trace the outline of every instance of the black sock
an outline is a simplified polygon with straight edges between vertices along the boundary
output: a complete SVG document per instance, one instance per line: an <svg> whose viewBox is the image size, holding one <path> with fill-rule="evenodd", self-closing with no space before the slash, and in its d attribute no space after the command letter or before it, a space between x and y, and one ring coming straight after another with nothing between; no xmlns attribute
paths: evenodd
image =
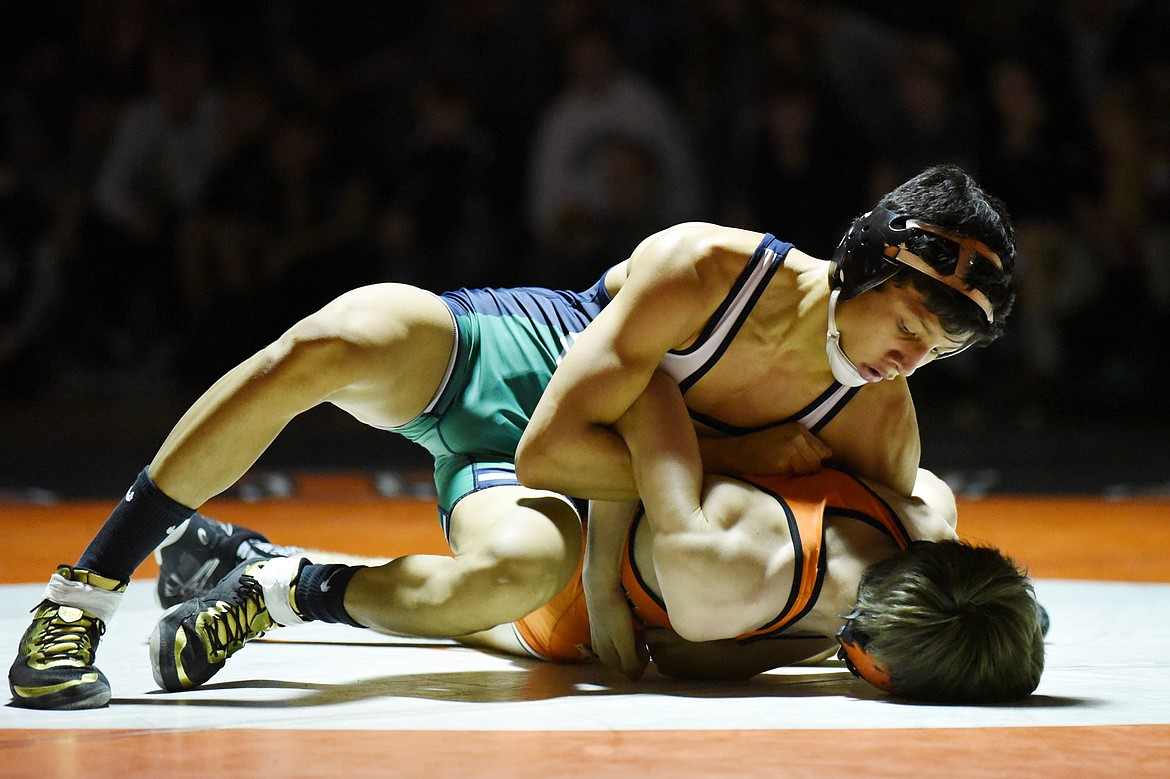
<svg viewBox="0 0 1170 779"><path fill-rule="evenodd" d="M151 479L147 469L143 469L129 490L78 560L77 567L120 580L128 580L136 568L166 537L168 530L181 523L193 514L195 510L179 504L163 493Z"/></svg>
<svg viewBox="0 0 1170 779"><path fill-rule="evenodd" d="M294 593L295 609L304 619L346 624L357 627L364 627L350 616L344 606L344 594L350 580L355 574L367 566L350 566L338 564L310 564L305 565L300 569Z"/></svg>

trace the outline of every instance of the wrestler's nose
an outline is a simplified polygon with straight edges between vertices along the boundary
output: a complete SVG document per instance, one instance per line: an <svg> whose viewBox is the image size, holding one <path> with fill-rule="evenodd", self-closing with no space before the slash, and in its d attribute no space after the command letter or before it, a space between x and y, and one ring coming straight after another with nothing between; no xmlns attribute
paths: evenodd
<svg viewBox="0 0 1170 779"><path fill-rule="evenodd" d="M931 360L933 356L932 348L926 344L918 346L905 346L890 353L890 359L899 375L909 377L919 368Z"/></svg>

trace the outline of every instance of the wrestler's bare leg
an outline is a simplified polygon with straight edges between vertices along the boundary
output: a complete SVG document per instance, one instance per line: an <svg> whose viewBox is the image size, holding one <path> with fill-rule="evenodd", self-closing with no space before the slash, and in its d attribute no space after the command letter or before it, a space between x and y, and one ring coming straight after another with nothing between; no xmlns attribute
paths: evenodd
<svg viewBox="0 0 1170 779"><path fill-rule="evenodd" d="M465 635L455 636L454 640L463 646L498 652L530 659L534 657L518 638L511 622L506 622L489 628ZM347 565L377 567L385 565L390 561L384 558L376 558L333 551L309 548L300 550L304 556L315 563L326 564L334 563ZM385 635L406 636L411 635L395 631L379 625L374 625L370 628Z"/></svg>
<svg viewBox="0 0 1170 779"><path fill-rule="evenodd" d="M500 486L471 494L458 503L452 513L450 543L455 556L407 555L375 568L363 569L352 578L345 593L345 609L362 625L397 634L439 637L459 637L523 618L555 596L575 572L581 553L581 527L575 508L563 496L516 486Z"/></svg>
<svg viewBox="0 0 1170 779"><path fill-rule="evenodd" d="M331 402L365 423L395 428L417 417L432 399L443 378L454 343L453 319L445 304L428 292L404 285L382 284L350 291L295 325L280 339L225 375L185 413L149 467L157 486L175 500L195 508L239 479L293 417L323 402ZM357 621L394 632L428 636L457 636L520 618L552 597L569 580L580 554L580 526L575 510L564 497L517 487L496 487L466 497L453 510L450 542L455 556L410 555L357 573L346 591L346 607Z"/></svg>
<svg viewBox="0 0 1170 779"><path fill-rule="evenodd" d="M194 509L236 482L294 417L321 403L330 402L366 423L383 427L401 426L423 411L439 387L455 342L451 313L436 295L400 284L379 284L350 291L290 328L282 337L229 372L198 399L177 424L148 468L151 476L167 496Z"/></svg>

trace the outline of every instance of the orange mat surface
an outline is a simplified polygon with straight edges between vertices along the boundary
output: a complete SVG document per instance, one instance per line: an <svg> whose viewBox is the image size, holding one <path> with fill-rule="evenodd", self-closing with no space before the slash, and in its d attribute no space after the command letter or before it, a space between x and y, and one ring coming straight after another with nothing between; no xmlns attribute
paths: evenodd
<svg viewBox="0 0 1170 779"><path fill-rule="evenodd" d="M283 777L319 777L325 767L341 768L349 779L471 776L552 779L618 778L623 777L690 779L766 777L833 779L837 777L1050 777L1164 779L1170 760L1170 726L1120 726L1085 728L976 728L956 730L636 731L459 732L407 731L316 731L311 738L311 756L291 744L289 732L276 730L143 731L0 730L1 776L44 776L46 749L65 756L52 761L56 777L93 775L94 766L117 766L122 777L235 777L251 765L228 745L246 745L246 754L264 754L264 775ZM897 760L874 759L895 752Z"/></svg>
<svg viewBox="0 0 1170 779"><path fill-rule="evenodd" d="M71 725L70 713L55 715L42 727L30 726L32 716L9 709L16 719L0 732L0 777L92 777L115 773L122 778L268 775L283 777L509 777L677 777L909 777L1170 777L1170 724L1046 726L1042 709L1012 727L857 728L856 721L839 729L720 729L716 720L709 730L531 729L505 730L356 730L349 727L292 730L262 724L279 710L286 719L298 709L233 709L231 703L209 703L236 717L213 728L108 728ZM1038 578L1156 583L1170 581L1170 500L1147 497L1110 501L1089 498L1000 496L960 502L960 532L966 539L1000 546ZM361 480L324 476L300 480L296 499L215 500L203 508L209 516L261 530L276 542L389 558L411 552L445 552L432 500L377 497ZM43 505L0 503L0 583L44 582L55 564L73 562L110 513L110 500ZM390 697L385 706L411 709L419 701ZM139 578L156 576L155 563L149 559L138 571ZM133 705L167 702L138 694ZM420 685L442 685L441 676L419 678ZM212 696L231 698L230 683ZM182 702L198 707L198 697Z"/></svg>
<svg viewBox="0 0 1170 779"><path fill-rule="evenodd" d="M967 539L999 546L1038 578L1054 578L1170 582L1170 499L1138 498L1112 501L1078 497L996 497L959 502L960 534ZM253 502L220 498L203 507L211 517L261 530L275 542L363 555L392 557L408 553L441 553L446 551L433 502L425 499L383 498L369 493L361 484L339 479L320 479L291 499L269 499ZM74 562L109 514L113 501L85 501L52 505L0 504L0 522L3 528L3 550L0 554L0 582L42 582L56 564ZM137 573L139 577L157 575L153 560L146 561Z"/></svg>

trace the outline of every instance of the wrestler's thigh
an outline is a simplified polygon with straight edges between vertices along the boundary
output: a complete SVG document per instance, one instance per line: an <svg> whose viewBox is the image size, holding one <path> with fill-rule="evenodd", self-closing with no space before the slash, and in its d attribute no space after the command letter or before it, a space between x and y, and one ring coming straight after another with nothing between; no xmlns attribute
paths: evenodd
<svg viewBox="0 0 1170 779"><path fill-rule="evenodd" d="M434 294L407 285L386 283L360 288L341 296L297 326L309 333L324 332L349 344L345 357L349 380L330 395L328 400L365 423L382 427L397 427L417 417L433 398L446 374L455 343L454 320L447 306Z"/></svg>

